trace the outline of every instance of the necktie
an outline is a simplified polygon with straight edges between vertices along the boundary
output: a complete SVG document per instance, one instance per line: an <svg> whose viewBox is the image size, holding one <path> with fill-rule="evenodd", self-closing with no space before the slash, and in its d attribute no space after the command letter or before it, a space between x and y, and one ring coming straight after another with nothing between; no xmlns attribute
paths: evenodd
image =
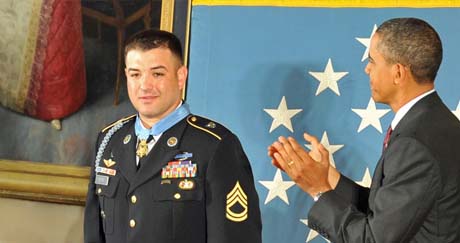
<svg viewBox="0 0 460 243"><path fill-rule="evenodd" d="M388 143L392 132L393 131L390 125L388 129L389 130L387 130L383 145L383 150L384 150L388 147Z"/></svg>
<svg viewBox="0 0 460 243"><path fill-rule="evenodd" d="M147 145L153 138L153 136L151 135L146 139L140 139L140 141L137 148L136 153L136 154L139 158L140 159L147 155L148 151L148 145Z"/></svg>

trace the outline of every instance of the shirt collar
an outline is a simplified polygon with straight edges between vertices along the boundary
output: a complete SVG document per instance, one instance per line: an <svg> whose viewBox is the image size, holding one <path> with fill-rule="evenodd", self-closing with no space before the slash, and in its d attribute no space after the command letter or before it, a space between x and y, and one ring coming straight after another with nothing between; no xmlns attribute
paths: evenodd
<svg viewBox="0 0 460 243"><path fill-rule="evenodd" d="M391 123L391 127L393 131L395 128L402 119L413 106L419 101L423 98L432 93L436 91L433 89L431 90L426 92L416 97L404 105L396 112L395 117L394 117L392 122Z"/></svg>
<svg viewBox="0 0 460 243"><path fill-rule="evenodd" d="M159 141L157 140L161 137L162 133L161 133L157 135L153 135L153 141L149 142L151 143L155 141ZM148 130L149 129L145 127L141 121L140 123L139 123L142 129ZM182 100L178 106L177 106L175 110L179 109L183 103L183 102ZM139 138L138 139L139 141Z"/></svg>

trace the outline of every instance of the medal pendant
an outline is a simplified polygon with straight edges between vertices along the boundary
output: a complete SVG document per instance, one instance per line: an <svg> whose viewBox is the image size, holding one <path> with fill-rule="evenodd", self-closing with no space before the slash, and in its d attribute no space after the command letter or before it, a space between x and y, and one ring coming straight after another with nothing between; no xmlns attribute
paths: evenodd
<svg viewBox="0 0 460 243"><path fill-rule="evenodd" d="M136 154L139 158L141 158L147 155L148 147L145 139L141 139L137 149Z"/></svg>

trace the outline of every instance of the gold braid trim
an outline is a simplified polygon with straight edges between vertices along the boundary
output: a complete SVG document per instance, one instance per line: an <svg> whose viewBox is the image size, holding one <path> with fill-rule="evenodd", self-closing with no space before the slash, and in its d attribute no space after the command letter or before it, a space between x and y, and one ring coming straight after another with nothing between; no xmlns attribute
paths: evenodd
<svg viewBox="0 0 460 243"><path fill-rule="evenodd" d="M196 119L196 117L195 116L191 116L187 118L187 122L192 126L196 128L212 135L218 139L218 140L222 140L222 138L218 135L212 132L211 131L197 125L193 123L194 122L190 120L192 119Z"/></svg>
<svg viewBox="0 0 460 243"><path fill-rule="evenodd" d="M102 130L102 132L104 132L117 124L123 122L127 120L129 120L136 116L138 114L133 114L133 115L123 118L109 125Z"/></svg>

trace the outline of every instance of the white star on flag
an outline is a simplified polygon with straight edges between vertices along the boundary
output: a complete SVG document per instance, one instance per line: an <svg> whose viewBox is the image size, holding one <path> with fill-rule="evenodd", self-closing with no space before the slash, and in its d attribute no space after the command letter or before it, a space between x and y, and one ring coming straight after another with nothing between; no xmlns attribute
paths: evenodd
<svg viewBox="0 0 460 243"><path fill-rule="evenodd" d="M333 156L334 153L336 152L344 146L343 144L335 145L331 145L329 141L328 136L326 131L324 131L323 135L320 142L329 152L329 159L330 163L334 168L336 167L335 162ZM305 146L309 149L312 150L313 148L314 147L310 144L306 144Z"/></svg>
<svg viewBox="0 0 460 243"><path fill-rule="evenodd" d="M460 120L460 100L457 106L456 110L452 111L455 116Z"/></svg>
<svg viewBox="0 0 460 243"><path fill-rule="evenodd" d="M375 128L381 133L382 133L382 129L380 121L381 116L382 117L390 111L390 109L376 109L376 105L373 99L371 97L368 104L368 105L366 109L352 109L352 111L359 115L362 119L358 129L358 133L368 126L371 125Z"/></svg>
<svg viewBox="0 0 460 243"><path fill-rule="evenodd" d="M360 38L356 37L355 39L357 40L366 47L366 49L363 55L361 60L362 62L368 58L369 54L370 41L372 37L376 31L377 30L377 26L375 23L371 34L369 38Z"/></svg>
<svg viewBox="0 0 460 243"><path fill-rule="evenodd" d="M370 173L369 168L367 167L363 176L362 180L360 181L356 181L356 183L364 187L368 187L369 188L371 184L372 180Z"/></svg>
<svg viewBox="0 0 460 243"><path fill-rule="evenodd" d="M323 91L327 88L329 88L333 91L339 96L340 96L339 88L338 87L337 82L343 77L349 73L347 72L334 72L332 62L330 57L326 66L324 70L324 72L311 72L310 70L309 74L316 78L320 83L317 90L315 95L317 96Z"/></svg>
<svg viewBox="0 0 460 243"><path fill-rule="evenodd" d="M266 199L264 203L265 205L275 198L275 197L279 197L281 199L287 204L289 205L288 197L286 191L295 184L293 181L283 181L282 175L280 169L277 169L273 181L259 181L259 184L260 183L269 190Z"/></svg>
<svg viewBox="0 0 460 243"><path fill-rule="evenodd" d="M284 126L292 132L294 132L292 127L291 118L297 114L298 113L302 111L302 109L288 109L287 107L287 103L285 97L284 95L281 100L277 109L264 109L264 111L268 113L273 119L269 132L270 133L282 124Z"/></svg>
<svg viewBox="0 0 460 243"><path fill-rule="evenodd" d="M320 234L317 231L310 229L305 242L309 242L318 236ZM299 220L303 223L308 227L308 219L301 219ZM326 242L330 242L327 238L326 240L323 236L323 238Z"/></svg>

